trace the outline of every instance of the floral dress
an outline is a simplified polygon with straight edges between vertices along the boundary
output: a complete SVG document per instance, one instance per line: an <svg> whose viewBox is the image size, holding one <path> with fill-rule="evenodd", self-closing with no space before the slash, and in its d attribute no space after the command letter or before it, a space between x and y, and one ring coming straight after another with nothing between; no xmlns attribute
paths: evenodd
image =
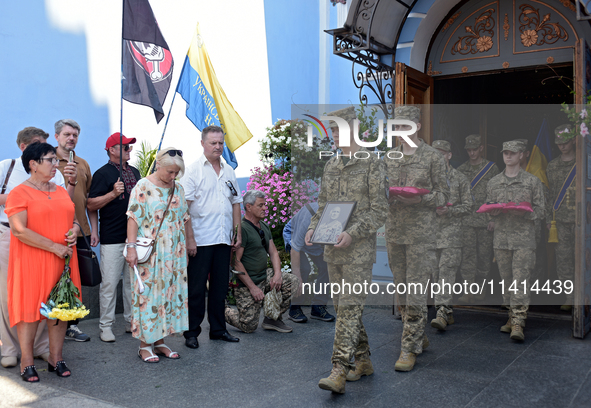
<svg viewBox="0 0 591 408"><path fill-rule="evenodd" d="M158 187L146 178L140 180L131 192L127 214L129 218L135 220L138 226L138 236L149 238L153 238L163 217L164 221L158 235L154 251L147 262L136 265L146 290L140 295L133 268L130 268L132 287L132 316L131 325L133 337L150 344L172 334L188 330L187 257L185 235L185 222L189 219L188 208L183 187L178 182L167 214L164 214L172 189Z"/></svg>

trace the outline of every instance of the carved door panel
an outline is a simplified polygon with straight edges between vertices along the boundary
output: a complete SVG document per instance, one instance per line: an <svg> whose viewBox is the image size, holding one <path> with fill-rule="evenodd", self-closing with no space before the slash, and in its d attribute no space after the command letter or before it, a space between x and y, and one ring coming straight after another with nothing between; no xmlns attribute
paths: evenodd
<svg viewBox="0 0 591 408"><path fill-rule="evenodd" d="M591 163L591 141L588 134L586 137L577 136L576 145L576 195L575 256L575 280L574 284L575 292L573 315L573 337L582 338L591 330L591 315L590 311L591 299L591 172L589 167ZM576 102L580 110L587 96L591 88L591 50L584 39L580 39L575 48L575 80Z"/></svg>
<svg viewBox="0 0 591 408"><path fill-rule="evenodd" d="M419 137L423 139L426 143L431 144L432 140L431 124L432 120L431 104L433 103L433 78L430 76L397 61L395 68L395 97L394 102L396 106L405 104L420 105L422 111L421 128L419 131Z"/></svg>

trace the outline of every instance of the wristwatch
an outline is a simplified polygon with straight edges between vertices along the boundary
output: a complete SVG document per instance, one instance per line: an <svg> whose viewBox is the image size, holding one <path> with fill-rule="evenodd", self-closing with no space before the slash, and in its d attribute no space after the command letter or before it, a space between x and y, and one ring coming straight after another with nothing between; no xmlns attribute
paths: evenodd
<svg viewBox="0 0 591 408"><path fill-rule="evenodd" d="M68 184L72 186L76 186L78 184L78 180L77 179L75 183L71 183L69 179L68 181Z"/></svg>

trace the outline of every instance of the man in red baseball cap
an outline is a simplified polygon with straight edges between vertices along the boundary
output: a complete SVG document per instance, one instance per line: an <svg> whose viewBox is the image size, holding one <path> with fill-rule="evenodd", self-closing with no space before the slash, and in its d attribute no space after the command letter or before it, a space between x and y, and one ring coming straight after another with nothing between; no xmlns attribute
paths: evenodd
<svg viewBox="0 0 591 408"><path fill-rule="evenodd" d="M123 251L127 234L127 218L126 213L131 191L141 177L139 171L128 164L133 144L137 142L135 138L127 138L118 132L113 134L107 139L105 149L109 157L109 162L95 172L93 176L87 203L88 211L99 211L99 226L102 282L100 288L99 296L100 304L100 316L99 325L101 330L100 339L106 342L112 342L116 340L111 327L115 320L115 311L118 281L123 274L123 294L124 316L126 323L126 332L131 332L131 291L130 276ZM98 225L92 225L92 230L96 232Z"/></svg>

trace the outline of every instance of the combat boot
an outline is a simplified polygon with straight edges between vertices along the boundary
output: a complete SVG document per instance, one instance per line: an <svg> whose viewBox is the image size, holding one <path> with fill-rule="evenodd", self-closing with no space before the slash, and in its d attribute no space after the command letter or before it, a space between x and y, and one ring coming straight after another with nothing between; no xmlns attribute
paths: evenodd
<svg viewBox="0 0 591 408"><path fill-rule="evenodd" d="M395 370L404 372L411 371L414 367L416 360L416 355L411 352L401 351L399 358L396 362L395 366Z"/></svg>
<svg viewBox="0 0 591 408"><path fill-rule="evenodd" d="M319 381L318 385L321 389L328 390L333 392L342 394L345 393L345 388L346 378L347 374L344 367L337 363L333 363L333 368L328 378L323 378Z"/></svg>
<svg viewBox="0 0 591 408"><path fill-rule="evenodd" d="M500 331L504 333L511 333L512 329L512 327L511 318L509 318L506 324L502 326L501 325Z"/></svg>
<svg viewBox="0 0 591 408"><path fill-rule="evenodd" d="M523 327L519 324L515 322L512 322L511 332L510 337L513 340L520 341L524 341L524 334Z"/></svg>
<svg viewBox="0 0 591 408"><path fill-rule="evenodd" d="M452 314L446 315L446 313L439 313L438 311L436 318L431 321L431 326L439 330L445 330L447 325L450 325L455 323L454 319Z"/></svg>
<svg viewBox="0 0 591 408"><path fill-rule="evenodd" d="M367 376L372 375L374 371L372 363L369 357L369 353L366 353L359 357L355 356L355 370L350 370L346 376L346 381L355 381L359 380L363 376Z"/></svg>

